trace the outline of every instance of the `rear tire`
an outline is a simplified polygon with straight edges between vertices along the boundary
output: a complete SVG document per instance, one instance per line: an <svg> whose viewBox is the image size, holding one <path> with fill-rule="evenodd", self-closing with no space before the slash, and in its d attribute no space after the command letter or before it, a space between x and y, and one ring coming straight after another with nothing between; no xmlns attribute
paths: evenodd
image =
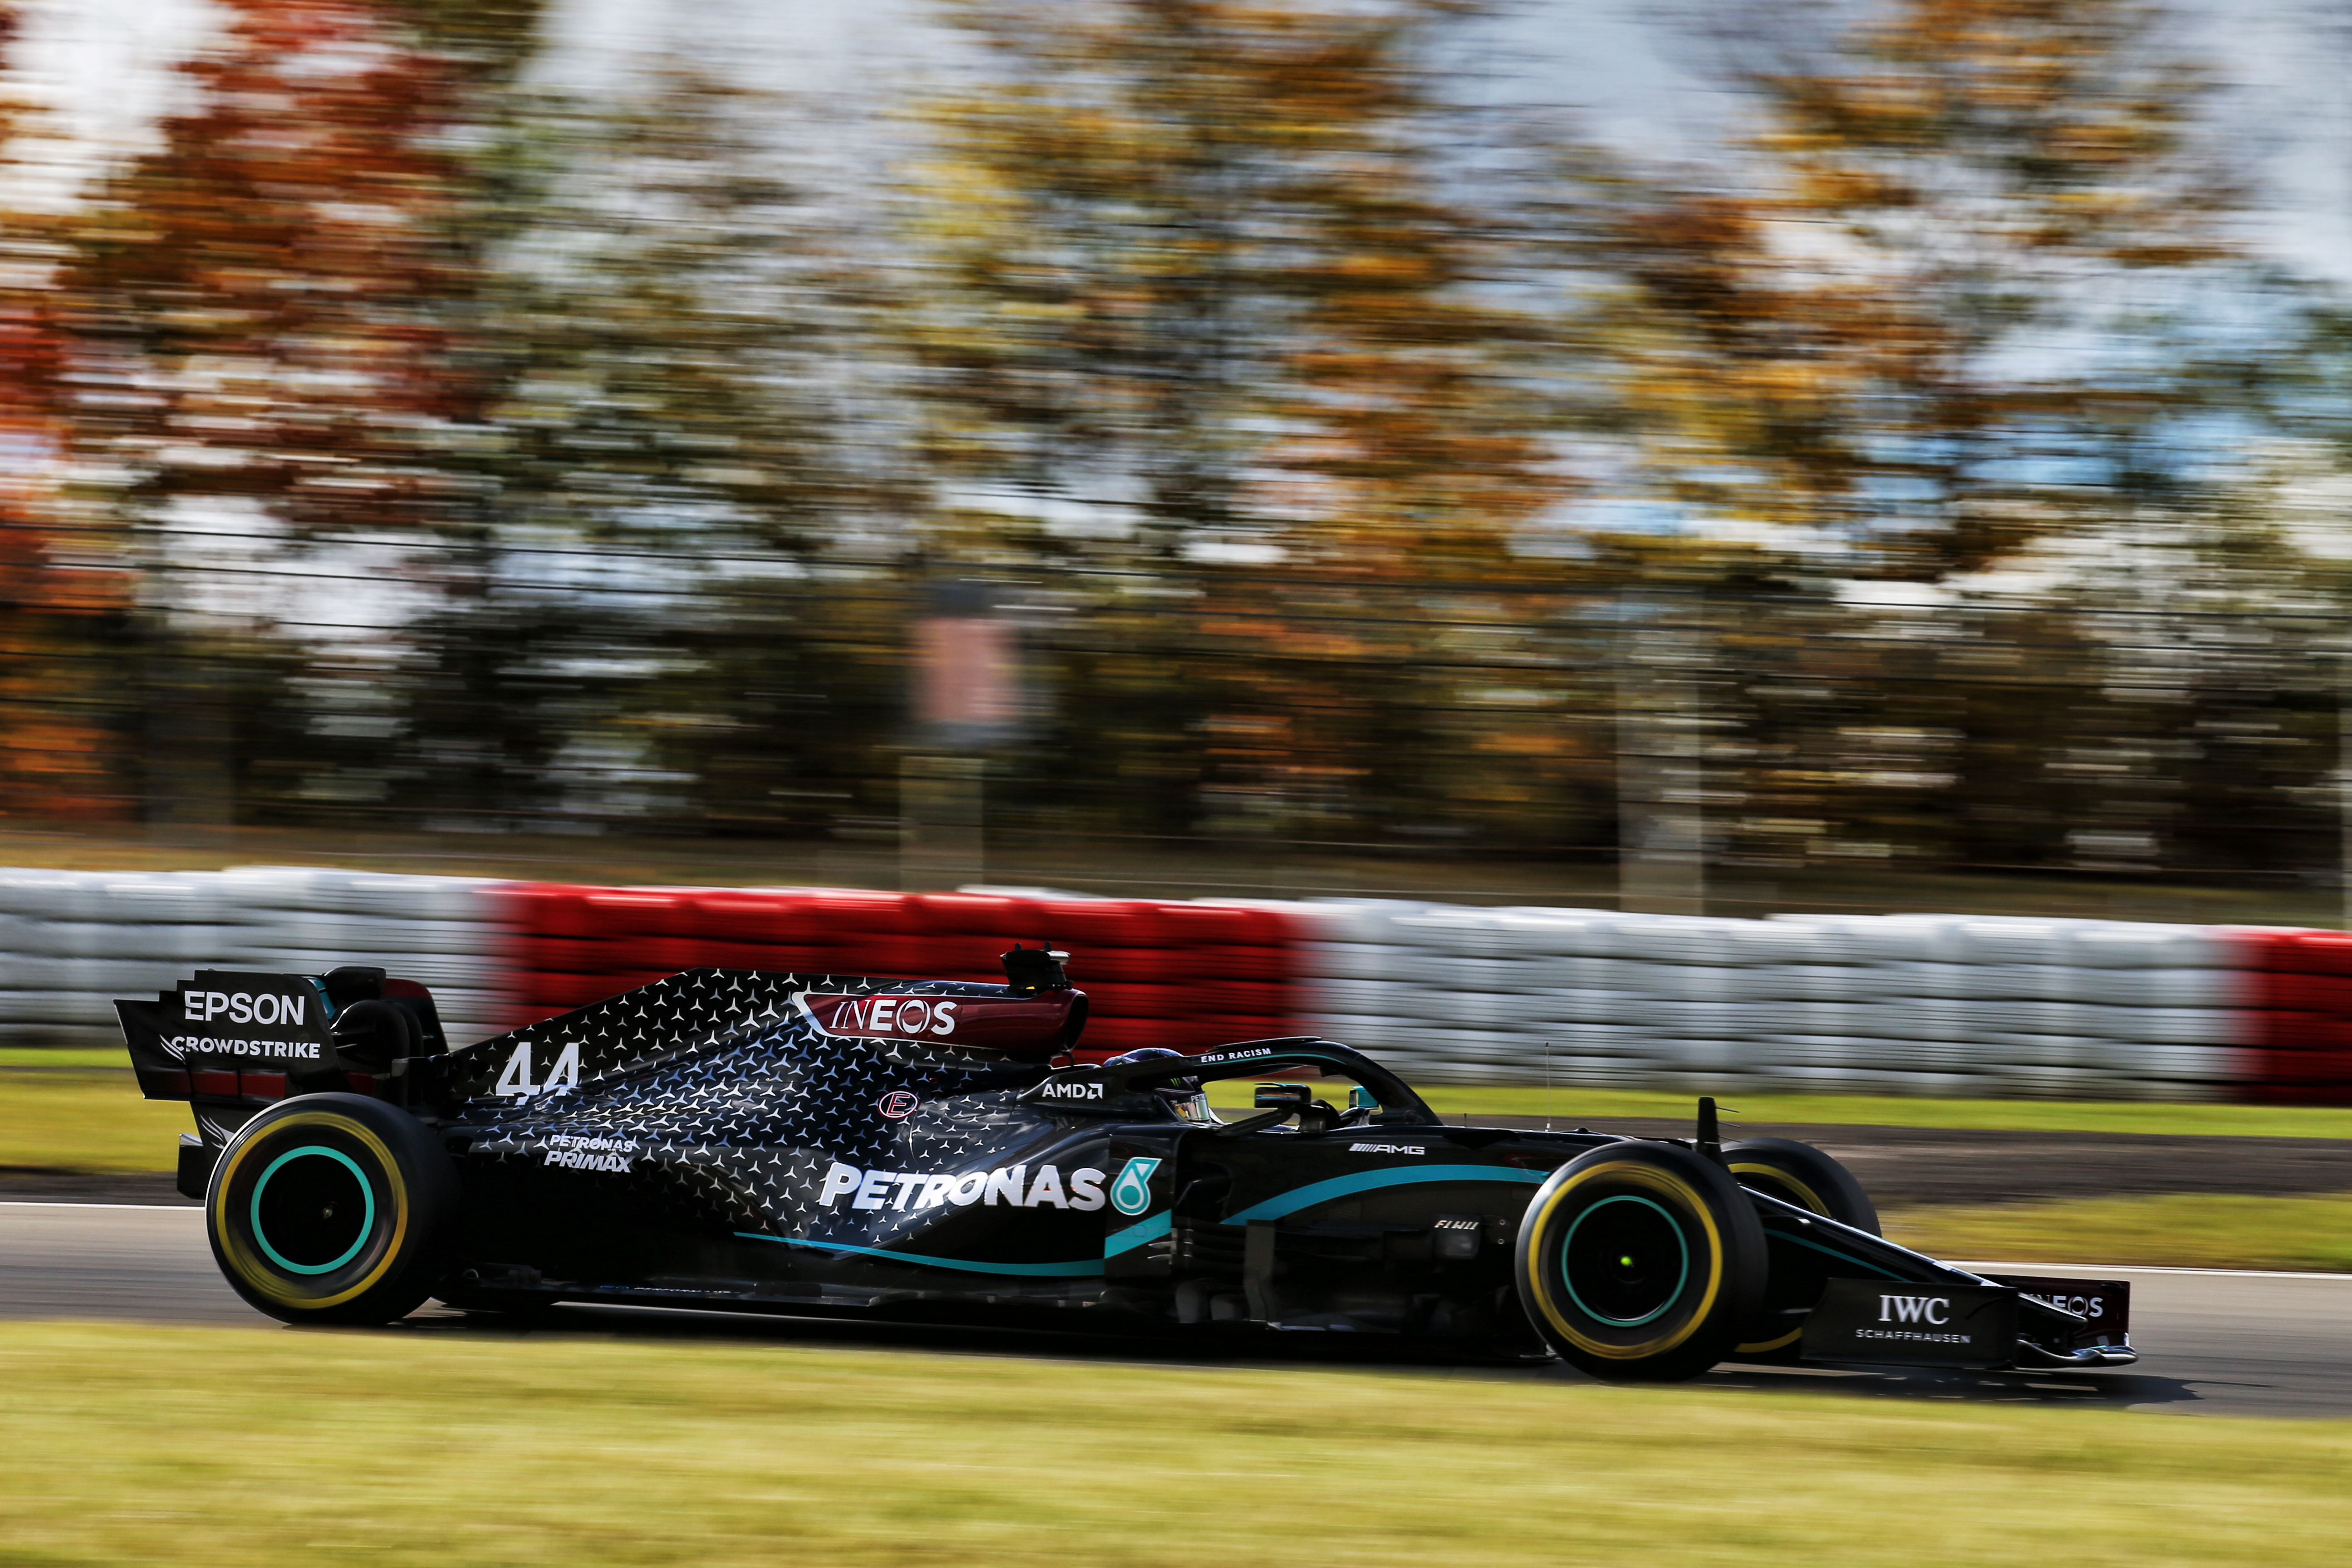
<svg viewBox="0 0 2352 1568"><path fill-rule="evenodd" d="M206 1230L216 1260L232 1288L256 1309L287 1322L381 1323L404 1317L429 1295L459 1195L454 1165L436 1138L416 1118L383 1101L348 1093L322 1093L292 1099L256 1115L229 1143L215 1167L205 1197Z"/></svg>
<svg viewBox="0 0 2352 1568"><path fill-rule="evenodd" d="M1559 1356L1592 1375L1611 1380L1673 1381L1695 1376L1726 1358L1760 1306L1767 1268L1765 1238L1750 1201L1723 1168L1688 1150L1670 1144L1630 1142L1591 1150L1553 1173L1532 1199L1520 1229L1514 1277L1528 1317Z"/></svg>

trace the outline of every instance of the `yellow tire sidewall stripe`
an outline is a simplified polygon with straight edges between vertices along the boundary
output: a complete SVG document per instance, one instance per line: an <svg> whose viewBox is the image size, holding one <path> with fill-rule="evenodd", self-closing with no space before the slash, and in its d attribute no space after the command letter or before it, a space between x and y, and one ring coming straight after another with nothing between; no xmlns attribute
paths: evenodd
<svg viewBox="0 0 2352 1568"><path fill-rule="evenodd" d="M274 1133L281 1129L335 1131L350 1138L374 1158L387 1189L381 1197L392 1218L392 1233L376 1264L362 1278L331 1295L320 1296L288 1288L290 1282L247 1247L234 1226L225 1223L224 1213L230 1202L236 1173L263 1138L241 1141L230 1153L213 1187L222 1201L207 1205L207 1226L221 1254L240 1280L258 1293L289 1308L318 1310L347 1303L379 1283L401 1258L410 1217L408 1197L399 1165L389 1149L373 1131L341 1111L295 1111L271 1122L265 1133Z"/></svg>
<svg viewBox="0 0 2352 1568"><path fill-rule="evenodd" d="M1645 1163L1627 1162L1596 1165L1572 1174L1553 1192L1529 1224L1538 1243L1528 1249L1528 1291L1553 1328L1583 1352L1610 1360L1638 1360L1664 1353L1682 1344L1708 1319L1722 1287L1726 1263L1723 1240L1703 1195L1679 1177ZM1654 1339L1632 1345L1611 1344L1591 1338L1562 1316L1538 1272L1552 1249L1548 1226L1555 1212L1580 1187L1603 1177L1675 1199L1688 1215L1696 1216L1706 1240L1707 1277L1705 1293L1696 1310L1685 1315L1678 1325Z"/></svg>
<svg viewBox="0 0 2352 1568"><path fill-rule="evenodd" d="M1823 1217L1833 1217L1825 1201L1809 1185L1779 1165L1752 1162L1731 1163L1728 1168L1735 1179L1745 1173L1768 1176L1776 1184L1793 1192L1804 1205ZM1798 1328L1772 1340L1746 1342L1735 1347L1735 1353L1763 1353L1781 1349L1796 1342L1802 1335L1801 1322Z"/></svg>

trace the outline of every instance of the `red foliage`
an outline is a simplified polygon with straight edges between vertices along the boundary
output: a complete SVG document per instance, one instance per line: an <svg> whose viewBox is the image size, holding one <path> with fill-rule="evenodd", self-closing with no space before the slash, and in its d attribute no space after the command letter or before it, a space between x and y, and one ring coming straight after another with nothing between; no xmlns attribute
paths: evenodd
<svg viewBox="0 0 2352 1568"><path fill-rule="evenodd" d="M202 87L201 107L163 123L164 146L115 180L84 240L73 283L85 332L102 348L104 397L85 399L84 423L114 458L140 469L150 505L189 494L252 496L301 535L360 526L374 531L428 523L447 489L431 459L434 426L467 408L446 309L466 275L449 241L460 170L444 138L457 107L452 64L404 39L383 8L356 0L239 0L223 47L184 67Z"/></svg>

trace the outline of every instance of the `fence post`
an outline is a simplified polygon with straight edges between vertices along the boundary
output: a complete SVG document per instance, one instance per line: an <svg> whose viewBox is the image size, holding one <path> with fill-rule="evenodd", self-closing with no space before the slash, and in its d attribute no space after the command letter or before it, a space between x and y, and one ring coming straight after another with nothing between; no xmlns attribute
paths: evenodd
<svg viewBox="0 0 2352 1568"><path fill-rule="evenodd" d="M1700 915L1706 905L1703 805L1705 786L1704 720L1699 709L1696 638L1691 627L1675 626L1654 597L1628 595L1622 601L1616 689L1620 909L1629 912Z"/></svg>
<svg viewBox="0 0 2352 1568"><path fill-rule="evenodd" d="M900 888L902 891L942 890L984 880L983 822L984 804L984 760L977 757L909 753L901 763Z"/></svg>

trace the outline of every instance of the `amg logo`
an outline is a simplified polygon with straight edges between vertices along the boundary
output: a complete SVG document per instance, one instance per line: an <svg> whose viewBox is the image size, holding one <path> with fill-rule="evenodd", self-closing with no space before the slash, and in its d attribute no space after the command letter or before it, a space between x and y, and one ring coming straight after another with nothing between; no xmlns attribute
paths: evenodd
<svg viewBox="0 0 2352 1568"><path fill-rule="evenodd" d="M1370 1142L1355 1142L1349 1146L1349 1152L1368 1152L1420 1155L1425 1154L1427 1146Z"/></svg>
<svg viewBox="0 0 2352 1568"><path fill-rule="evenodd" d="M1099 1100L1105 1098L1106 1086L1103 1082L1063 1081L1048 1080L1039 1090L1040 1098L1048 1099Z"/></svg>
<svg viewBox="0 0 2352 1568"><path fill-rule="evenodd" d="M1882 1322L1923 1322L1940 1326L1949 1321L1950 1300L1944 1297L1921 1297L1882 1294L1879 1299L1881 1310L1878 1321Z"/></svg>

